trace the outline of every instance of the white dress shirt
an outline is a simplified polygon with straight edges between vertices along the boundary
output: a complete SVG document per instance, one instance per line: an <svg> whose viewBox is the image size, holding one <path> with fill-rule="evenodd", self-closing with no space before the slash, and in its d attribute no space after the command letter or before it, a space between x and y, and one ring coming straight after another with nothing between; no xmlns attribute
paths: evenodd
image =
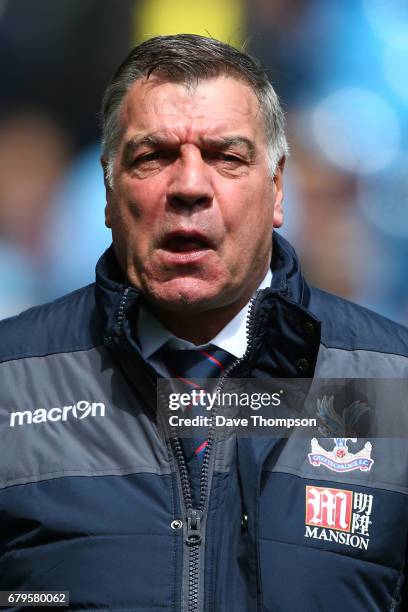
<svg viewBox="0 0 408 612"><path fill-rule="evenodd" d="M207 348L210 344L227 351L236 358L242 357L246 351L247 343L246 327L250 301L249 301L222 330L210 341L202 345L196 345L188 341L175 336L161 324L155 316L142 304L139 311L137 330L140 352L144 359L162 376L170 375L158 356L158 351L168 342L172 349L184 349ZM272 273L269 269L257 290L261 290L270 287L272 279Z"/></svg>

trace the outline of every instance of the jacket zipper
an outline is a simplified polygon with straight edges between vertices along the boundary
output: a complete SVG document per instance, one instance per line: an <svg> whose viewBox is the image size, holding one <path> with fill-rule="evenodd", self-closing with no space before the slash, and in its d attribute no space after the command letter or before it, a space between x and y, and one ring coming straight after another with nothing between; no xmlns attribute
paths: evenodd
<svg viewBox="0 0 408 612"><path fill-rule="evenodd" d="M188 576L188 612L199 612L199 600L200 586L199 582L200 566L200 546L202 542L202 526L209 484L212 477L212 469L210 472L210 460L214 442L214 425L209 430L200 476L200 496L197 508L193 508L191 491L188 470L179 438L175 435L171 437L175 457L180 477L183 496L186 512L187 526L185 543L190 549ZM233 362L226 370L217 385L215 392L221 391L225 383L225 379L245 361L252 350L253 340L253 331L255 323L254 308L259 292L249 302L246 330L247 347L244 355ZM213 408L211 415L215 416L216 412Z"/></svg>

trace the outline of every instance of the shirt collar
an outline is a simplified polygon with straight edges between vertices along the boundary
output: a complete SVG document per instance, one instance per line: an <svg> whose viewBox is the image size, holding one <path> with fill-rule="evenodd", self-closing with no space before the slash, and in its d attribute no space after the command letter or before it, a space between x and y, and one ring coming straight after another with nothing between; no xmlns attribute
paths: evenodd
<svg viewBox="0 0 408 612"><path fill-rule="evenodd" d="M156 318L142 303L139 310L137 329L140 350L142 355L145 360L150 360L154 354L168 342L172 348L186 349L197 348L204 348L211 344L230 352L234 357L239 358L243 356L247 348L246 325L246 321L248 316L249 306L249 301L222 330L209 342L199 347L188 341L175 336L160 323ZM261 290L267 288L271 285L272 277L272 273L269 268L268 271L257 290Z"/></svg>

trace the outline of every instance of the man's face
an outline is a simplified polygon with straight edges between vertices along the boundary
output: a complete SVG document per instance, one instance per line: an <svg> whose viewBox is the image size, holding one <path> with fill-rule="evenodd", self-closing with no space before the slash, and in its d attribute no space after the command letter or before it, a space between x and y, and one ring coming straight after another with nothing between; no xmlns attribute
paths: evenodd
<svg viewBox="0 0 408 612"><path fill-rule="evenodd" d="M114 167L114 188L107 190L106 225L112 229L114 247L121 267L131 284L141 289L147 300L157 307L180 312L207 310L247 301L262 279L270 262L272 228L282 225L282 199L281 168L273 179L269 172L263 122L256 96L246 84L233 78L224 76L199 82L196 87L188 88L182 84L165 81L155 76L135 82L124 99L121 115L123 134Z"/></svg>

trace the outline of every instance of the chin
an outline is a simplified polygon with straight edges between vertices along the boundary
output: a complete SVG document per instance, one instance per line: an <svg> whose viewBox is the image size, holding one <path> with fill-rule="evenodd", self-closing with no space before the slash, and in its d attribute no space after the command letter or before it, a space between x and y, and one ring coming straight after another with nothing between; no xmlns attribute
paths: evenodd
<svg viewBox="0 0 408 612"><path fill-rule="evenodd" d="M160 308L182 313L193 312L197 312L211 308L215 308L221 306L223 301L221 298L223 292L221 287L208 286L204 283L193 279L186 279L182 282L177 282L165 283L149 293L150 300Z"/></svg>

